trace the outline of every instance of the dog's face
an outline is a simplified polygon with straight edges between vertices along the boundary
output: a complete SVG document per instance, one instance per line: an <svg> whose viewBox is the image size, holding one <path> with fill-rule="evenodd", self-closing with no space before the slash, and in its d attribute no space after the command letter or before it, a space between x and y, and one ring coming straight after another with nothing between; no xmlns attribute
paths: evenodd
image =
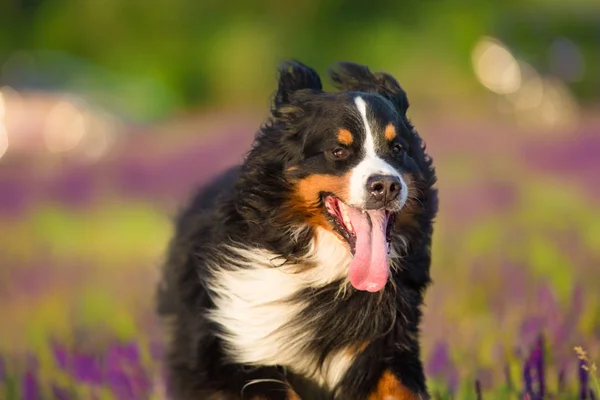
<svg viewBox="0 0 600 400"><path fill-rule="evenodd" d="M314 71L300 64L293 64L291 70L283 71L273 113L279 130L283 131L285 136L281 151L288 154L284 174L292 193L286 204L291 218L299 219L305 224L325 228L339 237L353 255L349 268L349 278L355 288L374 292L382 289L389 277L389 247L395 232L402 223L410 223L417 211L419 186L429 165L420 139L408 121L405 114L408 104L402 88L388 75L373 75L364 67L353 64L342 64L342 73L333 72L334 80L345 90L335 93L326 93L320 90L320 80Z"/></svg>

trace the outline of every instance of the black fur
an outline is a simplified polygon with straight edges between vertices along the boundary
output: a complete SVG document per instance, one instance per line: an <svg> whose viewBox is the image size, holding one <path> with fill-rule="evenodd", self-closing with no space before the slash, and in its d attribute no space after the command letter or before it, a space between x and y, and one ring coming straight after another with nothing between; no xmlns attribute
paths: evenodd
<svg viewBox="0 0 600 400"><path fill-rule="evenodd" d="M324 93L318 73L303 64L292 60L282 65L270 117L258 132L253 147L241 166L231 169L200 190L178 219L158 292L158 310L172 328L167 362L170 390L176 400L260 398L265 399L286 399L289 384L302 399L365 399L372 393L384 370L391 371L406 388L425 396L427 392L418 339L424 291L430 282L429 272L432 224L437 211L437 197L435 172L423 142L406 117L408 101L405 93L392 76L382 73L371 73L367 67L350 63L339 63L329 72L340 92ZM406 152L399 157L387 156L390 164L413 175L417 198L410 215L394 227L408 240L406 249L397 240L391 243L404 257L383 292L371 293L350 289L344 298L338 296L341 280L319 287L306 287L282 302L309 304L289 324L288 328L312 333L311 338L303 345L323 362L333 353L360 343L367 343L336 388L323 387L305 376L296 375L290 365L240 365L230 362L221 335L222 329L206 316L215 306L210 287L216 268L233 268L224 259L223 243L241 243L250 248L265 249L277 255L279 263L301 262L308 252L315 227L304 226L292 241L289 228L300 226L309 216L308 211L291 213L287 205L294 194L293 181L317 174L341 176L359 162L358 147L355 156L343 161L332 160L327 152L335 143L334 131L341 127L357 132L356 119L349 117L350 98L358 94L368 98L369 106L384 120L393 120ZM244 386L254 379L264 379L264 383ZM359 146L362 139L358 138L352 146Z"/></svg>

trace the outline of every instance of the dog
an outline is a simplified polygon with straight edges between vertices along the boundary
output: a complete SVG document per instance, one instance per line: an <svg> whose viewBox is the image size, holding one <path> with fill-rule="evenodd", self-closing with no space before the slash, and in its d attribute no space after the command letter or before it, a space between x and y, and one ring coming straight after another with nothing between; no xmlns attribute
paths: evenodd
<svg viewBox="0 0 600 400"><path fill-rule="evenodd" d="M429 285L433 225L438 206L435 169L424 142L406 116L409 103L405 92L391 74L371 72L366 65L339 61L328 70L337 92L325 92L317 71L294 59L280 64L277 87L269 112L242 163L220 175L196 193L178 216L157 291L158 313L170 327L166 361L169 392L175 400L282 400L287 399L412 400L429 398L424 371L420 357L419 330L424 293Z"/></svg>

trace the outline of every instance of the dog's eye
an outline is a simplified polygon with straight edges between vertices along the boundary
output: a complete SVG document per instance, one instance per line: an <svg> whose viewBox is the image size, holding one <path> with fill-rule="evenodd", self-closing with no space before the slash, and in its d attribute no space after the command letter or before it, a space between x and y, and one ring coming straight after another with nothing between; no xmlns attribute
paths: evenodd
<svg viewBox="0 0 600 400"><path fill-rule="evenodd" d="M402 152L403 150L403 146L401 144L397 143L393 145L392 150L393 152L397 154Z"/></svg>
<svg viewBox="0 0 600 400"><path fill-rule="evenodd" d="M332 155L336 158L341 160L346 158L350 155L350 151L348 149L342 148L337 148L332 151Z"/></svg>

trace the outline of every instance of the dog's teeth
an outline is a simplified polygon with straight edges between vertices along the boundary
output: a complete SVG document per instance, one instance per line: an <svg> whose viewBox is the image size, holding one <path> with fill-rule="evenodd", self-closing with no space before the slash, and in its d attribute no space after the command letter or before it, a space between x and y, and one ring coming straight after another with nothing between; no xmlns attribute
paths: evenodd
<svg viewBox="0 0 600 400"><path fill-rule="evenodd" d="M342 219L344 224L348 230L348 231L353 232L353 226L352 226L350 218L348 214L347 207L342 205L340 205L340 210L342 215Z"/></svg>
<svg viewBox="0 0 600 400"><path fill-rule="evenodd" d="M344 223L349 232L354 232L353 226L350 219L346 214L344 217Z"/></svg>
<svg viewBox="0 0 600 400"><path fill-rule="evenodd" d="M347 225L347 222L349 219L347 212L347 211L345 208L341 210L343 222Z"/></svg>

